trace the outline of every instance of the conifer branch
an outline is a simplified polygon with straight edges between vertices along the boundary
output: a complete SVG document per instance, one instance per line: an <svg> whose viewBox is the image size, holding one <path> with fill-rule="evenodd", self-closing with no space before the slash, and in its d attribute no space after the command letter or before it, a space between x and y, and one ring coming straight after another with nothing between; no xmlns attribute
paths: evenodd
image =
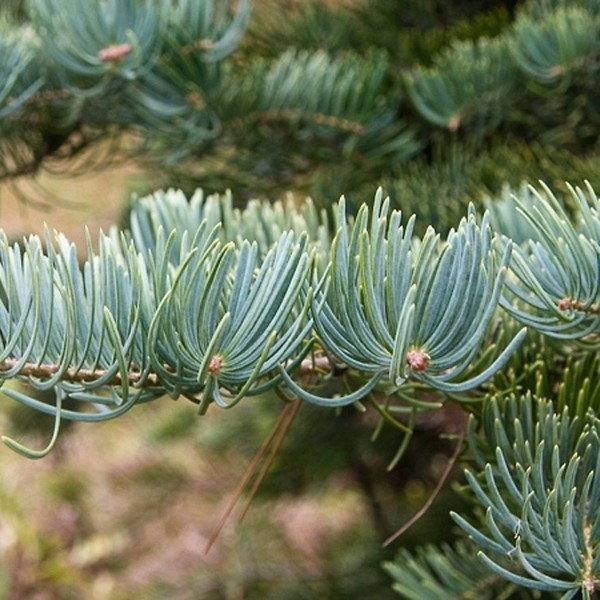
<svg viewBox="0 0 600 600"><path fill-rule="evenodd" d="M43 380L50 379L60 372L60 380L64 382L79 383L90 383L103 380L106 385L115 386L121 386L123 382L122 373L117 373L108 379L109 371L100 369L95 370L85 369L68 369L61 371L61 366L53 364L38 364L26 362L21 364L17 358L8 358L0 362L0 373L13 370L16 366L20 365L18 373L20 377ZM142 374L137 370L130 370L126 376L127 385L136 386L160 386L160 381L155 373Z"/></svg>

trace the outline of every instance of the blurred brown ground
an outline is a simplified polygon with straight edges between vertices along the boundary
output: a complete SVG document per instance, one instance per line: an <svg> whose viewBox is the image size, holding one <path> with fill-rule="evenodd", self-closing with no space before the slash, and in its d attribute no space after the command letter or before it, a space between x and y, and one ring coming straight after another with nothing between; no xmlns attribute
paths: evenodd
<svg viewBox="0 0 600 600"><path fill-rule="evenodd" d="M78 245L85 241L84 227L88 226L93 239L101 227L106 232L110 226L119 222L131 189L138 182L143 179L143 171L131 162L103 170L97 170L72 177L41 172L35 180L31 179L0 183L0 227L6 232L9 239L17 239L30 233L43 234L44 224L63 233Z"/></svg>

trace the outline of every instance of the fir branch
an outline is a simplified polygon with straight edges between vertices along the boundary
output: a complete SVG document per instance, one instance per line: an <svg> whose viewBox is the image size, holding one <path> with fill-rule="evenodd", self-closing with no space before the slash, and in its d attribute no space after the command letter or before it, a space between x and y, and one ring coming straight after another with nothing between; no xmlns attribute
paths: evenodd
<svg viewBox="0 0 600 600"><path fill-rule="evenodd" d="M469 600L474 599L496 600L500 598L513 598L509 591L512 586L479 561L474 560L475 548L467 542L461 541L454 546L444 544L439 547L425 544L412 553L405 549L401 550L393 561L386 561L383 566L394 581L392 587L402 597L408 600Z"/></svg>
<svg viewBox="0 0 600 600"><path fill-rule="evenodd" d="M503 307L525 324L538 330L547 335L561 339L570 339L594 345L594 338L600 330L600 317L598 310L600 299L600 247L598 243L600 203L592 189L588 186L587 195L580 189L570 189L577 210L574 219L570 219L563 206L546 185L540 191L533 189L527 204L515 198L517 209L527 221L535 236L520 247L516 247L511 267L515 277L507 279L507 290L501 301Z"/></svg>
<svg viewBox="0 0 600 600"><path fill-rule="evenodd" d="M128 385L148 387L161 386L158 376L154 373L142 373L138 370L133 369L127 373L125 377L120 373L113 374L107 370L98 369L94 370L81 368L77 370L73 368L65 369L59 365L53 364L41 364L22 361L16 358L8 358L0 361L0 373L12 371L18 366L17 376L32 379L45 380L50 379L60 374L60 382L83 383L90 383L102 380L105 386L121 386L125 380ZM108 377L110 373L113 377Z"/></svg>
<svg viewBox="0 0 600 600"><path fill-rule="evenodd" d="M333 129L337 129L358 135L363 135L366 130L364 125L358 122L330 115L297 109L282 109L284 110L260 113L243 117L246 119L254 117L257 120L266 122L275 121L296 121L300 119L304 119Z"/></svg>
<svg viewBox="0 0 600 600"><path fill-rule="evenodd" d="M486 565L501 576L523 587L567 594L573 598L578 591L585 597L594 591L600 577L594 557L596 553L599 511L598 478L598 421L591 411L581 417L571 416L566 409L560 414L555 412L551 402L526 396L493 401L483 416L485 446L495 449L495 459L485 465L479 476L467 471L467 479L479 503L486 507L485 527L474 526L458 515L452 514L455 520L481 548L479 555ZM505 555L510 556L523 574L516 573L515 567L503 565ZM480 444L476 437L471 435L472 443Z"/></svg>

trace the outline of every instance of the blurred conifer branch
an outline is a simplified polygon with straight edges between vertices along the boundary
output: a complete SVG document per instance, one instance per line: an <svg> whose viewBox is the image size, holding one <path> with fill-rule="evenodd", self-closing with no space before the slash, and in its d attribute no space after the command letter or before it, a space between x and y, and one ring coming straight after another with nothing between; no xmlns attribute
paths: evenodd
<svg viewBox="0 0 600 600"><path fill-rule="evenodd" d="M358 174L371 185L398 174L398 167L456 139L469 144L487 142L498 130L538 140L582 153L594 148L598 118L593 106L597 93L599 11L595 2L527 2L517 10L514 22L493 12L472 30L456 24L456 39L444 44L432 37L430 53L425 60L408 41L403 54L383 37L369 39L364 23L377 22L377 11L350 3L336 9L316 5L284 14L257 5L264 31L249 29L250 0L230 4L230 0L128 0L121 2L74 0L67 2L30 0L22 7L5 10L0 21L2 48L0 54L0 178L16 178L59 162L64 170L74 158L104 138L125 135L122 150L194 182L219 176L244 187L304 185L302 181L337 174L351 186ZM323 49L301 37L316 28L325 15L340 30L332 47ZM400 32L408 36L412 23L434 19L425 8L413 14L407 9ZM280 49L276 38L292 26L297 37ZM340 154L348 171L340 170ZM203 157L202 169L194 162Z"/></svg>

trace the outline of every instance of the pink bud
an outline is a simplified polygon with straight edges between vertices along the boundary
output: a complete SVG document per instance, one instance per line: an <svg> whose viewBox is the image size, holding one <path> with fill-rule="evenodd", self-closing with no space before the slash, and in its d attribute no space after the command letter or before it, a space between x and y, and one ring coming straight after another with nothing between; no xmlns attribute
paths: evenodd
<svg viewBox="0 0 600 600"><path fill-rule="evenodd" d="M426 370L429 366L430 358L428 354L420 350L412 350L407 353L407 362L412 371L417 372L422 372Z"/></svg>
<svg viewBox="0 0 600 600"><path fill-rule="evenodd" d="M573 307L573 301L569 298L563 298L558 302L558 306L560 310L567 310Z"/></svg>
<svg viewBox="0 0 600 600"><path fill-rule="evenodd" d="M132 46L128 43L121 44L112 45L102 49L98 53L98 57L101 61L106 62L117 62L132 52Z"/></svg>
<svg viewBox="0 0 600 600"><path fill-rule="evenodd" d="M208 369L208 373L211 375L218 375L223 365L223 362L220 356L215 355L211 359Z"/></svg>

